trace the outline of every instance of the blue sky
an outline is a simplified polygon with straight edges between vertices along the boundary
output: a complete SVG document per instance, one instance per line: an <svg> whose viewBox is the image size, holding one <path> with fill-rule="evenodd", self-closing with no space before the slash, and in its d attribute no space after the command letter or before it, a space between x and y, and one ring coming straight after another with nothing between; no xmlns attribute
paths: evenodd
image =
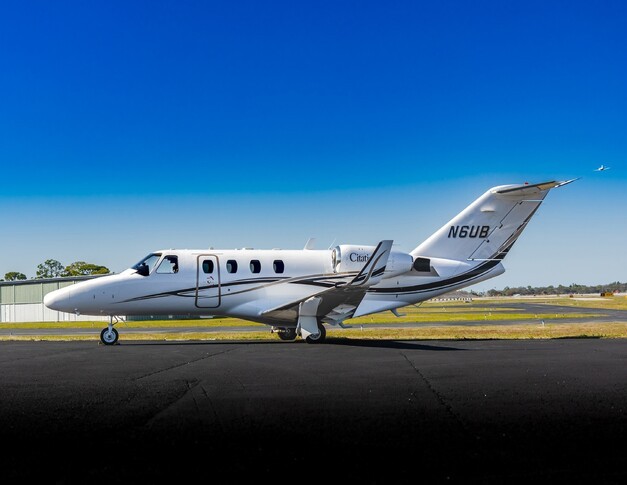
<svg viewBox="0 0 627 485"><path fill-rule="evenodd" d="M337 242L372 244L383 238L393 238L401 249L410 250L493 185L583 177L574 184L552 192L506 260L507 274L477 286L481 289L506 286L580 283L597 284L627 279L627 173L624 162L627 151L627 3L616 1L582 2L456 2L191 2L29 2L2 5L0 19L1 62L0 155L2 162L0 210L3 215L1 274L17 270L34 277L37 264L51 257L67 264L81 259L121 271L151 250L167 247L218 247L301 248L311 235L322 249ZM607 172L592 172L601 162L613 168Z"/></svg>

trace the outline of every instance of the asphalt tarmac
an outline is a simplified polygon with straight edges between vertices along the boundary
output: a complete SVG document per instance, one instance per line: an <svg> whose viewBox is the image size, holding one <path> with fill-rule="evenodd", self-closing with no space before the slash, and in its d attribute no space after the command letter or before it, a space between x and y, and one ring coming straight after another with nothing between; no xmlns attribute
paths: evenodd
<svg viewBox="0 0 627 485"><path fill-rule="evenodd" d="M522 341L380 341L338 340L317 346L298 342L124 342L111 348L92 342L0 342L0 435L4 447L0 475L1 483L22 483L28 480L50 483L271 483L530 483L626 483L627 477L627 340L565 339Z"/></svg>

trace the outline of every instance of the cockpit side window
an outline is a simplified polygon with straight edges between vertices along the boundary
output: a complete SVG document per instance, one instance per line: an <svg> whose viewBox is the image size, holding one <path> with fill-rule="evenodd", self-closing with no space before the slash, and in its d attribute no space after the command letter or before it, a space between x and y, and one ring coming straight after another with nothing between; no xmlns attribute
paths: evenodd
<svg viewBox="0 0 627 485"><path fill-rule="evenodd" d="M161 256L161 253L151 253L131 268L137 271L137 273L143 276L148 276L153 270L155 265Z"/></svg>
<svg viewBox="0 0 627 485"><path fill-rule="evenodd" d="M157 268L156 273L161 274L173 274L178 272L178 257L173 255L166 255L161 262Z"/></svg>

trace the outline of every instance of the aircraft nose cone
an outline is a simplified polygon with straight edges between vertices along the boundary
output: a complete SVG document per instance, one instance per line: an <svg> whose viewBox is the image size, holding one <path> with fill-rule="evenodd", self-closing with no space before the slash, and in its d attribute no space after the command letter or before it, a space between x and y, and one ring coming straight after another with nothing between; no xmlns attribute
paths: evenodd
<svg viewBox="0 0 627 485"><path fill-rule="evenodd" d="M44 296L44 305L48 308L53 310L62 311L66 310L69 302L69 291L65 288L50 292Z"/></svg>

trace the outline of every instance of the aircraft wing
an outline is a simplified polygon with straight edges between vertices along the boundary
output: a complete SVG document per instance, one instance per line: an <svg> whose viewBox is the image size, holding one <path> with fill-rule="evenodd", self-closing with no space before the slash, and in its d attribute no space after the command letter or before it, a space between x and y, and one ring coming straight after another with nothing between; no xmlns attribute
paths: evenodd
<svg viewBox="0 0 627 485"><path fill-rule="evenodd" d="M383 276L390 253L393 241L388 239L379 243L372 255L359 273L349 281L337 283L334 287L323 290L263 312L262 316L266 318L297 320L299 316L301 305L311 299L315 304L316 317L333 324L339 323L352 315L370 287L378 283Z"/></svg>

